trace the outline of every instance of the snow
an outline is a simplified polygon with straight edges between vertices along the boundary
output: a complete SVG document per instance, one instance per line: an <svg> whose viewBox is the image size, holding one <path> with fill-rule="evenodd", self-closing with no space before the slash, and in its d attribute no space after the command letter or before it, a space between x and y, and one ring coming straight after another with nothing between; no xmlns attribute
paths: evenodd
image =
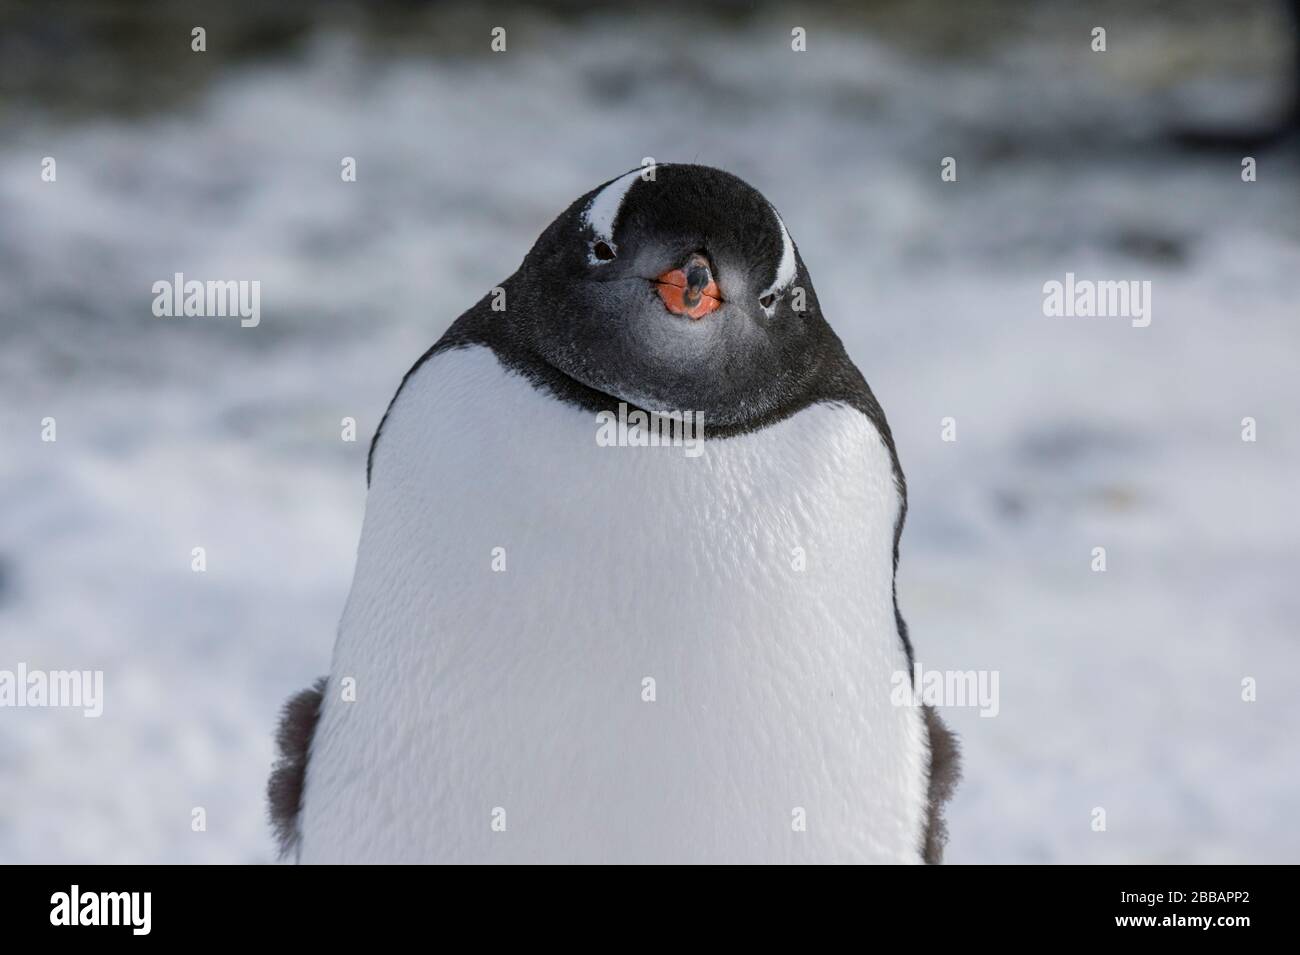
<svg viewBox="0 0 1300 955"><path fill-rule="evenodd" d="M883 402L911 489L899 596L924 668L1000 671L1000 714L947 710L964 746L965 778L950 808L949 862L1282 862L1300 858L1294 740L1300 724L1300 550L1296 276L1300 271L1300 199L1295 152L1260 154L1258 183L1242 183L1238 156L1186 157L1160 138L1156 123L1214 114L1204 75L1226 75L1230 116L1270 100L1262 64L1281 62L1252 14L1212 28L1221 38L1240 28L1251 42L1216 44L1213 62L1175 55L1192 40L1113 10L1104 60L1086 52L1087 27L1055 6L1021 29L992 30L986 46L943 58L884 25L809 21L809 53L790 53L788 18L773 15L647 47L647 28L616 18L530 22L498 57L455 55L378 52L348 32L319 31L299 56L223 70L192 100L142 116L11 113L0 141L0 494L0 668L104 669L104 716L70 710L0 709L0 862L267 862L273 856L263 797L278 706L326 670L361 525L366 444L403 372L461 311L513 270L541 229L575 197L647 158L716 164L747 178L781 210L829 317ZM1066 275L1153 282L1153 323L1042 316L1042 285ZM153 317L151 284L173 276L261 281L263 321ZM58 182L40 182L40 157L57 157ZM939 182L941 157L958 159L958 182ZM358 182L340 180L342 157L357 157ZM39 440L43 417L57 418L58 442ZM1258 419L1258 442L1240 440L1244 416ZM191 550L206 547L207 573L191 572ZM1089 570L1095 546L1107 548L1107 572ZM1258 702L1241 701L1244 677L1258 680ZM358 441L339 439L346 416L358 421ZM1107 831L1091 830L1093 807L1106 809ZM940 440L945 417L956 419L957 441ZM206 810L206 831L191 830L194 808Z"/></svg>

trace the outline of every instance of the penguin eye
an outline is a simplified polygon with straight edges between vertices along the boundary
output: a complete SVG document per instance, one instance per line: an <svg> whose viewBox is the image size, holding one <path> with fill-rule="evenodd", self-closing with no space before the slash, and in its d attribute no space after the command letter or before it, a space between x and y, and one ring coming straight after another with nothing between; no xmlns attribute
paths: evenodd
<svg viewBox="0 0 1300 955"><path fill-rule="evenodd" d="M770 309L774 304L776 300L776 293L771 293L760 298L759 301L760 305L765 309Z"/></svg>
<svg viewBox="0 0 1300 955"><path fill-rule="evenodd" d="M591 251L595 258L601 261L608 261L615 258L615 251L609 244L603 241L597 241L591 247Z"/></svg>

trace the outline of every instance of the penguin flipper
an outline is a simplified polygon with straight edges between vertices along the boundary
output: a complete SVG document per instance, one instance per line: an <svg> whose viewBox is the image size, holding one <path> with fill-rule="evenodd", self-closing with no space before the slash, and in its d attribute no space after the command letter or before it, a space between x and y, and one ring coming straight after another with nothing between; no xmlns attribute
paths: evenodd
<svg viewBox="0 0 1300 955"><path fill-rule="evenodd" d="M933 706L925 705L923 709L930 751L926 819L922 850L923 861L927 864L940 864L947 839L947 830L943 814L944 805L951 797L961 777L958 738L945 726Z"/></svg>
<svg viewBox="0 0 1300 955"><path fill-rule="evenodd" d="M321 677L311 688L301 691L284 704L276 736L278 757L268 781L267 790L270 820L278 844L280 859L288 856L298 844L301 836L298 823L301 810L309 751L319 717L328 677Z"/></svg>

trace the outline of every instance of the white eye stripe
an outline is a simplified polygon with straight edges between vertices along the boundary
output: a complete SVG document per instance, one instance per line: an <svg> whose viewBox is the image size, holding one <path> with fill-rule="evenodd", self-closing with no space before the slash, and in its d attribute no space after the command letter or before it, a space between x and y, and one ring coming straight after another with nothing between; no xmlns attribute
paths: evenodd
<svg viewBox="0 0 1300 955"><path fill-rule="evenodd" d="M761 293L760 298L764 298L782 291L794 280L797 270L793 244L781 218L774 207L769 206L780 230L782 239L782 253L775 277L771 285Z"/></svg>
<svg viewBox="0 0 1300 955"><path fill-rule="evenodd" d="M604 241L614 247L613 234L617 217L627 193L641 176L656 166L651 165L638 168L611 182L595 195L583 213L582 220L593 232L597 241Z"/></svg>

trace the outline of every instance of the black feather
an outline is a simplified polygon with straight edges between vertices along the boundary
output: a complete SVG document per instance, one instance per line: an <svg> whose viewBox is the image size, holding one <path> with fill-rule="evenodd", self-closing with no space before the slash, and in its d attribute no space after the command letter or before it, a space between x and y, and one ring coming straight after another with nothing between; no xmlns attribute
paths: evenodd
<svg viewBox="0 0 1300 955"><path fill-rule="evenodd" d="M924 862L933 865L941 864L948 833L942 814L943 806L951 797L960 779L960 756L957 738L943 723L934 708L928 705L923 707L929 741L930 757L927 803L927 815L922 852Z"/></svg>
<svg viewBox="0 0 1300 955"><path fill-rule="evenodd" d="M284 704L277 733L278 758L268 782L267 791L270 819L282 858L288 856L300 841L299 817L301 810L309 752L323 701L327 678L322 676L312 687L297 694Z"/></svg>

